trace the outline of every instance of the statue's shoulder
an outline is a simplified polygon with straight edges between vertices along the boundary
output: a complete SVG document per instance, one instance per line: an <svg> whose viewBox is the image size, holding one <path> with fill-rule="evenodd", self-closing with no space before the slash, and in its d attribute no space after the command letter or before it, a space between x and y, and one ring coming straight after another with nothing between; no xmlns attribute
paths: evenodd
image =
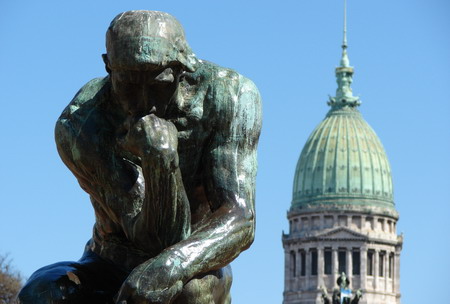
<svg viewBox="0 0 450 304"><path fill-rule="evenodd" d="M97 78L93 79L85 84L76 94L72 100L62 113L65 114L72 114L76 111L82 109L97 106L102 102L107 99L110 93L110 80L109 75L105 77Z"/></svg>
<svg viewBox="0 0 450 304"><path fill-rule="evenodd" d="M253 81L232 69L223 67L208 61L200 60L198 69L192 74L195 78L200 79L207 83L210 88L210 102L214 103L218 108L223 110L230 109L230 110L249 106L257 111L260 111L261 103L261 99L259 91Z"/></svg>
<svg viewBox="0 0 450 304"><path fill-rule="evenodd" d="M203 78L208 85L208 92L205 99L205 109L209 109L208 121L216 125L216 129L224 132L224 141L245 135L252 140L258 137L261 128L262 120L262 107L260 94L255 84L250 79L231 69L222 67L210 62L202 61L202 65L196 72L199 78ZM237 135L237 129L241 133ZM229 131L234 134L225 133Z"/></svg>
<svg viewBox="0 0 450 304"><path fill-rule="evenodd" d="M60 138L74 136L79 133L80 128L89 120L93 120L98 119L96 110L100 108L104 102L108 100L110 92L110 80L108 76L101 78L95 78L87 83L78 91L73 99L66 107L58 119L55 128L57 143Z"/></svg>
<svg viewBox="0 0 450 304"><path fill-rule="evenodd" d="M211 62L204 60L199 60L198 68L193 74L194 77L201 78L208 82L217 89L225 89L229 91L232 89L238 89L243 86L247 86L251 89L257 91L255 84L249 79L236 71L230 68L223 67Z"/></svg>

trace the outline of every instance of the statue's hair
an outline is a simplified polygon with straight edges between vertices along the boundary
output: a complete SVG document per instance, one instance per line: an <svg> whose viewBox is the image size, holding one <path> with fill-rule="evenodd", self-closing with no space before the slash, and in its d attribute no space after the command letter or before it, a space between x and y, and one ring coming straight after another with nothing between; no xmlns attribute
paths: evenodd
<svg viewBox="0 0 450 304"><path fill-rule="evenodd" d="M140 11L127 11L116 16L112 21L106 33L106 47L109 60L113 67L121 67L132 68L137 65L148 64L164 66L175 62L180 64L187 70L193 71L196 59L186 40L183 28L176 18L164 12L139 10Z"/></svg>

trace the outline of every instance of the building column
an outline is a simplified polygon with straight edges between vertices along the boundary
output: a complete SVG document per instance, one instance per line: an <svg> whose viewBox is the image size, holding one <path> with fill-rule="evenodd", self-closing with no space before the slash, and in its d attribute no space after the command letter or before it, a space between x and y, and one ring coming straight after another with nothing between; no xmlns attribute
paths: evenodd
<svg viewBox="0 0 450 304"><path fill-rule="evenodd" d="M397 252L396 250L394 257L394 274L393 278L394 284L394 291L396 295L399 294L400 294L400 252Z"/></svg>
<svg viewBox="0 0 450 304"><path fill-rule="evenodd" d="M324 271L324 247L321 246L317 248L318 252L318 276L317 274L318 282L318 287L324 286L325 288L323 279Z"/></svg>
<svg viewBox="0 0 450 304"><path fill-rule="evenodd" d="M389 274L388 271L389 255L389 251L387 250L384 255L383 257L384 261L383 266L384 270L383 268L384 275L383 286L384 289L382 290L385 292L387 292L388 289L387 288ZM386 223L385 225L387 225Z"/></svg>
<svg viewBox="0 0 450 304"><path fill-rule="evenodd" d="M353 267L352 262L353 264L352 257L352 248L347 248L346 250L347 259L346 257L347 263L347 267L346 272L348 279L349 277L350 282L352 282L353 276L353 272L352 274Z"/></svg>
<svg viewBox="0 0 450 304"><path fill-rule="evenodd" d="M298 247L297 250L297 289L295 290L303 290L304 288L304 280L303 280L306 276L306 265L307 261L305 261L305 276L301 276L302 268L302 261L301 254L302 250L306 250L303 248ZM307 258L306 256L305 258Z"/></svg>
<svg viewBox="0 0 450 304"><path fill-rule="evenodd" d="M338 267L338 248L333 247L332 250L332 286L335 286L338 276L339 278Z"/></svg>
<svg viewBox="0 0 450 304"><path fill-rule="evenodd" d="M360 252L360 285L362 290L366 290L367 274L367 248L365 247L361 247Z"/></svg>
<svg viewBox="0 0 450 304"><path fill-rule="evenodd" d="M305 284L304 289L306 290L310 288L311 275L312 263L312 257L310 249L312 248L307 247L309 248L305 248L306 259L306 263Z"/></svg>
<svg viewBox="0 0 450 304"><path fill-rule="evenodd" d="M379 253L380 253L379 249L375 249L374 256L374 276L373 286L375 290L378 290L379 271Z"/></svg>
<svg viewBox="0 0 450 304"><path fill-rule="evenodd" d="M295 257L295 261L291 261L291 263L296 263L292 265L291 264L292 274L292 290L298 290L298 253L296 249L292 250L292 253L293 251Z"/></svg>
<svg viewBox="0 0 450 304"><path fill-rule="evenodd" d="M296 278L300 278L301 272L301 255L299 249L297 248L295 252L296 252Z"/></svg>
<svg viewBox="0 0 450 304"><path fill-rule="evenodd" d="M321 290L321 287L327 288L327 286L325 286L323 276L324 278L324 247L322 246L318 246L317 248L318 262L317 284L315 287L317 290ZM316 300L315 298L315 303L321 303L321 296L322 292L321 291L317 291Z"/></svg>
<svg viewBox="0 0 450 304"><path fill-rule="evenodd" d="M285 248L285 285L284 283L285 288L285 292L292 290L292 287L290 283L291 282L290 271L290 250L286 250Z"/></svg>

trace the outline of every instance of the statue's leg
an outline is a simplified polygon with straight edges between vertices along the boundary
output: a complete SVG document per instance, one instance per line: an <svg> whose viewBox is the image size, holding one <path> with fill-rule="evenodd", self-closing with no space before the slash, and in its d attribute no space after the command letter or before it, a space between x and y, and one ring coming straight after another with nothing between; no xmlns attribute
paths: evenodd
<svg viewBox="0 0 450 304"><path fill-rule="evenodd" d="M58 304L62 303L66 304L91 303L105 304L114 303L113 298L117 292L126 276L126 274L115 268L114 265L103 260L91 252L87 252L79 262L62 262L53 264L42 268L36 271L28 280L22 289L19 294L19 303L24 304Z"/></svg>
<svg viewBox="0 0 450 304"><path fill-rule="evenodd" d="M190 280L184 287L182 293L177 298L173 304L227 304L231 303L230 291L232 280L232 274L230 265L218 270L199 275Z"/></svg>

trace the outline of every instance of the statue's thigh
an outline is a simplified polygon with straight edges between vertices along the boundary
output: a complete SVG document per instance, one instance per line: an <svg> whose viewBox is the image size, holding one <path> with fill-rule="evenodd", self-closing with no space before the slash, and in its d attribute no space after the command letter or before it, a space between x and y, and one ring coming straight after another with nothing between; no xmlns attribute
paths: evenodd
<svg viewBox="0 0 450 304"><path fill-rule="evenodd" d="M49 303L56 304L62 303L66 304L91 303L101 304L114 303L113 298L120 287L125 276L116 270L109 264L90 258L92 259L82 259L78 262L62 262L53 264L42 268L36 271L28 280L18 295L21 304L45 304Z"/></svg>
<svg viewBox="0 0 450 304"><path fill-rule="evenodd" d="M227 304L231 303L230 291L232 280L231 266L230 265L218 270L199 275L190 280L184 287L182 292L175 301L174 304Z"/></svg>
<svg viewBox="0 0 450 304"><path fill-rule="evenodd" d="M83 300L84 288L81 284L79 276L73 262L60 262L42 268L33 273L19 293L19 299L21 304L42 304L50 303L54 304L63 303L75 303Z"/></svg>

